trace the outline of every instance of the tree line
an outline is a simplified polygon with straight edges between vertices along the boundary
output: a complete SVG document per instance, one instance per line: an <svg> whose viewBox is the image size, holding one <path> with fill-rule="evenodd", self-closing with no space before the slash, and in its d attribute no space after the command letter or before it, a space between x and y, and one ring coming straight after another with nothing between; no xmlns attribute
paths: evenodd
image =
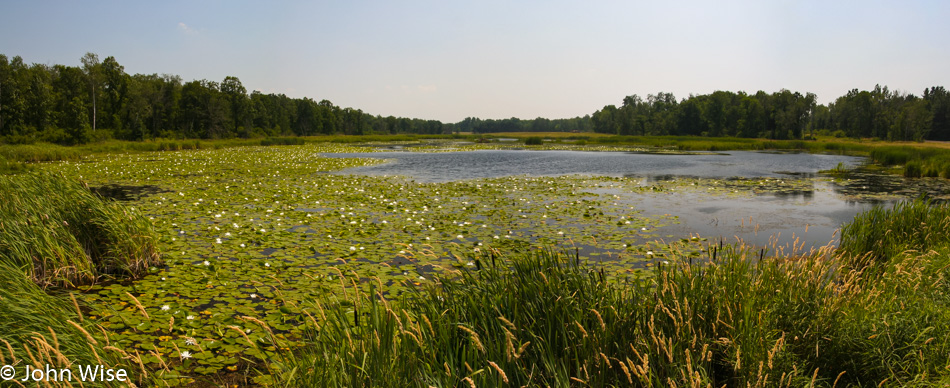
<svg viewBox="0 0 950 388"><path fill-rule="evenodd" d="M437 134L456 132L488 133L507 132L593 132L622 135L684 135L754 137L779 139L806 139L818 134L896 140L950 140L950 94L942 85L926 89L920 96L877 86L872 90L852 90L827 105L817 104L816 95L782 90L775 93L718 91L677 100L672 93L649 94L645 99L635 94L623 98L621 106L608 105L590 115L565 119L484 119L469 117L455 124L413 118L373 115L354 108L341 108L324 99L292 98L282 94L249 93L237 77L229 76L219 82L206 80L183 81L178 75L130 74L111 56L101 61L96 54L88 53L80 59L81 66L25 64L19 56L10 58L0 53L0 142L13 143L40 141L74 144L105 139L140 140L156 138L196 138L205 139L288 135Z"/></svg>
<svg viewBox="0 0 950 388"><path fill-rule="evenodd" d="M25 64L20 56L10 58L0 53L0 142L17 143L40 141L69 144L75 144L111 138L134 141L155 138L195 138L206 139L287 135L376 134L410 133L423 134L439 134L450 131L451 126L438 121L368 114L359 109L339 107L327 100L316 101L309 98L291 98L283 94L264 94L258 91L248 92L237 77L229 76L218 82L206 80L183 81L178 75L128 74L115 58L110 56L100 61L98 55L88 52L81 60L81 66Z"/></svg>
<svg viewBox="0 0 950 388"><path fill-rule="evenodd" d="M840 137L877 138L895 141L950 140L950 94L942 85L923 90L922 96L894 91L879 85L870 91L854 89L827 105L816 104L816 95L783 90L769 94L763 91L752 94L741 92L718 91L705 95L692 95L678 102L671 93L650 94L645 100L636 95L625 97L621 106L609 105L591 115L591 128L596 132L623 135L688 135L750 137L780 139L806 139L818 134L833 134Z"/></svg>

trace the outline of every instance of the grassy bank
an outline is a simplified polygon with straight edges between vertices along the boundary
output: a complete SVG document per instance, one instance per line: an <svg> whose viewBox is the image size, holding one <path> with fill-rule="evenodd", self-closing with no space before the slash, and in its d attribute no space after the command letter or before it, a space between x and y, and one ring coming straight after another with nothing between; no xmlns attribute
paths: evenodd
<svg viewBox="0 0 950 388"><path fill-rule="evenodd" d="M115 277L120 279L137 278L160 261L151 224L144 216L113 202L102 200L79 182L49 173L30 173L21 175L0 177L0 221L0 261L23 269L38 284L74 285L91 283L105 276Z"/></svg>
<svg viewBox="0 0 950 388"><path fill-rule="evenodd" d="M674 255L658 266L654 275L620 284L607 283L597 267L572 254L537 251L479 257L474 266L398 302L388 302L373 290L357 292L355 278L349 292L312 308L319 322L310 332L305 350L286 354L271 367L280 382L297 386L847 386L945 385L950 382L950 297L947 293L950 272L947 243L928 234L931 250L905 255L886 254L884 271L870 271L849 265L844 256L824 251L798 257L774 257L736 246L712 246L703 264ZM920 241L896 236L894 242L908 248L919 248ZM918 219L897 214L894 223L914 223ZM874 219L858 218L848 230L853 231ZM894 213L913 211L922 205L895 207Z"/></svg>
<svg viewBox="0 0 950 388"><path fill-rule="evenodd" d="M109 335L98 322L85 319L82 307L75 297L57 286L71 286L93 282L108 277L124 280L139 277L151 266L158 264L159 258L153 244L154 234L147 219L116 204L102 200L78 182L53 174L29 173L16 176L0 177L0 265L0 328L0 364L15 366L17 381L26 376L24 370L27 365L45 371L49 366L62 375L45 380L42 387L76 386L81 379L80 368L99 365L105 368L124 369L128 380L98 381L95 386L134 386L150 379L138 353L128 353L110 341ZM19 381L12 383L21 386L41 386L30 379L25 385ZM70 370L69 379L65 378L62 369Z"/></svg>

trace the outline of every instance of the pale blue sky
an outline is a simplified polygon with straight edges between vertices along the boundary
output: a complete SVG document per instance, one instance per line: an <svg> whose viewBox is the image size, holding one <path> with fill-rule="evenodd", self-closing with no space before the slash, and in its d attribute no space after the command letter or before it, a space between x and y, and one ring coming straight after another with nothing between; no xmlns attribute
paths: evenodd
<svg viewBox="0 0 950 388"><path fill-rule="evenodd" d="M773 92L783 88L816 94L824 104L854 88L869 89L878 83L918 95L925 87L950 84L950 1L570 1L350 1L328 2L263 1L34 1L0 0L0 54L22 56L27 63L80 65L79 58L87 51L116 58L128 73L166 73L180 75L185 81L200 79L219 81L232 74L250 90L329 100L340 106L360 108L371 114L403 116L455 122L469 116L485 118L561 118L589 114L607 104L620 104L625 95L673 92L678 98L720 90Z"/></svg>

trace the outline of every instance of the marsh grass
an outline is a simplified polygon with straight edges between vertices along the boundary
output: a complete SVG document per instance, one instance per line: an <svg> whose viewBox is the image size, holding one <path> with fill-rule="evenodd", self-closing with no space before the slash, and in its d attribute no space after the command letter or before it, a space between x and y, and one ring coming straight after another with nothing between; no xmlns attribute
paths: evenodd
<svg viewBox="0 0 950 388"><path fill-rule="evenodd" d="M129 383L142 383L147 375L134 360L136 355L125 354L110 342L106 332L93 322L84 320L79 305L74 298L64 295L49 295L24 274L25 270L6 261L0 261L0 278L4 279L0 291L0 327L4 328L0 334L0 364L15 366L20 379L25 365L44 370L48 367L58 370L64 368L72 370L72 381L74 385L80 380L78 365L102 365L108 368L122 368L126 370L130 379L126 382L101 382L95 386L133 386ZM67 381L47 381L44 386L50 387L71 386ZM16 381L9 386L16 386L23 383Z"/></svg>
<svg viewBox="0 0 950 388"><path fill-rule="evenodd" d="M308 345L296 352L285 352L273 371L279 382L297 386L668 386L818 386L931 384L948 380L946 354L950 349L946 259L935 253L901 263L869 280L863 272L847 269L826 250L799 257L768 257L740 246L726 246L704 265L678 261L658 266L655 278L635 279L622 286L604 280L604 274L575 255L545 251L514 254L509 259L480 257L477 270L463 271L398 303L386 301L379 293L350 291L348 300L316 306L313 315L321 323L309 332Z"/></svg>
<svg viewBox="0 0 950 388"><path fill-rule="evenodd" d="M49 173L29 173L20 175L0 177L0 191L3 199L0 203L0 261L25 269L28 275L40 285L75 285L93 282L104 276L132 279L142 276L148 268L161 262L155 244L155 233L149 220L132 209L102 199L90 191L80 182Z"/></svg>
<svg viewBox="0 0 950 388"><path fill-rule="evenodd" d="M950 242L950 204L936 204L924 199L918 199L914 201L903 201L896 204L890 209L878 206L856 216L854 220L843 227L840 246L840 250L852 260L855 267L862 268L869 264L885 264L909 250L911 254L925 253Z"/></svg>

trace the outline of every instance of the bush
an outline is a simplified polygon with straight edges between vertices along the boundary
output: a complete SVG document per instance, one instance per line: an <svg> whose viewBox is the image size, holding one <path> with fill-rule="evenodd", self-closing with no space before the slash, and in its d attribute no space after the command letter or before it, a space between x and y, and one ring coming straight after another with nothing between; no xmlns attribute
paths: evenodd
<svg viewBox="0 0 950 388"><path fill-rule="evenodd" d="M527 145L543 145L543 139L540 137L533 136L531 137L526 138L524 144Z"/></svg>
<svg viewBox="0 0 950 388"><path fill-rule="evenodd" d="M906 177L915 178L920 178L923 174L921 162L917 160L913 160L906 163L904 167L903 174Z"/></svg>

